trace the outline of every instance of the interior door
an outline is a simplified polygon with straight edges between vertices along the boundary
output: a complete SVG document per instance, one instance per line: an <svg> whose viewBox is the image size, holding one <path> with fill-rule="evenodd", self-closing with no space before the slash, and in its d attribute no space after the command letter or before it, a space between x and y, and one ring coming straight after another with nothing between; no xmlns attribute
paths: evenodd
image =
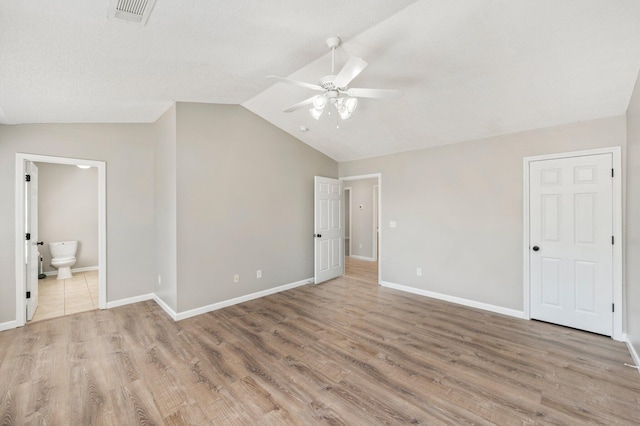
<svg viewBox="0 0 640 426"><path fill-rule="evenodd" d="M315 284L320 283L344 274L343 210L342 206L343 192L340 180L315 176L315 183L314 232L315 246Z"/></svg>
<svg viewBox="0 0 640 426"><path fill-rule="evenodd" d="M612 157L611 153L531 162L530 167L530 216L531 314L532 318L612 336L613 318L612 308L613 294L613 201Z"/></svg>
<svg viewBox="0 0 640 426"><path fill-rule="evenodd" d="M25 197L25 213L26 233L29 234L29 239L25 239L26 289L28 296L26 306L26 316L28 321L32 320L38 305L38 270L39 258L37 241L38 243L38 168L33 162L26 162L26 170L28 177L25 181L26 188Z"/></svg>

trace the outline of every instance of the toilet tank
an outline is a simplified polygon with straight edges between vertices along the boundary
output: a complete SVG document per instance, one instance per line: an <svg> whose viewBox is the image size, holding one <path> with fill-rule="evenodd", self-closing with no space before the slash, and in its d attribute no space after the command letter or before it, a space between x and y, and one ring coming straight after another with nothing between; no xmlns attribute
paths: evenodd
<svg viewBox="0 0 640 426"><path fill-rule="evenodd" d="M75 257L78 241L66 241L64 242L50 242L49 247L52 258L60 258Z"/></svg>

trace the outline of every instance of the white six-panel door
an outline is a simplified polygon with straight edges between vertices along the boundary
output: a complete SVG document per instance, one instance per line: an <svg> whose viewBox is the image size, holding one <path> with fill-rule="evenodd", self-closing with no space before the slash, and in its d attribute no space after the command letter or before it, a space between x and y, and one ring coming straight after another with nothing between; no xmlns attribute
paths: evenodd
<svg viewBox="0 0 640 426"><path fill-rule="evenodd" d="M613 317L612 311L613 291L613 207L612 154L601 154L530 162L530 251L531 317L536 319L607 335L612 335Z"/></svg>
<svg viewBox="0 0 640 426"><path fill-rule="evenodd" d="M344 254L343 225L342 184L339 180L315 176L315 212L314 216L315 229L314 233L315 245L315 283L317 284L344 274Z"/></svg>

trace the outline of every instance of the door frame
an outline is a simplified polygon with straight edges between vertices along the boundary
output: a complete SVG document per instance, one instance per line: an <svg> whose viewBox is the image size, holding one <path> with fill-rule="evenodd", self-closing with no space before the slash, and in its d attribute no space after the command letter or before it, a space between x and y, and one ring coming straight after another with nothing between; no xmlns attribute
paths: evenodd
<svg viewBox="0 0 640 426"><path fill-rule="evenodd" d="M379 196L379 185L375 184L372 188L372 201L373 227L372 250L372 257L375 261L379 261L378 245L378 241L379 219L380 215L379 215L377 199Z"/></svg>
<svg viewBox="0 0 640 426"><path fill-rule="evenodd" d="M348 222L348 228L346 225L344 230L345 234L344 238L346 242L346 236L348 231L349 239L348 246L349 252L349 256L351 255L352 251L351 235L352 217L352 187L343 187L343 194L346 198L346 193L349 192L349 203L344 202L344 207L349 207ZM345 222L347 218L347 215L345 215ZM345 253L345 257L347 257L346 252Z"/></svg>
<svg viewBox="0 0 640 426"><path fill-rule="evenodd" d="M620 145L614 147L532 156L523 158L523 292L523 310L525 319L531 319L530 270L530 193L529 170L530 162L602 154L611 154L614 173L612 185L613 231L614 240L612 265L613 271L612 283L613 287L613 302L616 308L613 314L613 322L612 339L624 342L623 324L624 312L623 275L622 200L622 153Z"/></svg>
<svg viewBox="0 0 640 426"><path fill-rule="evenodd" d="M25 218L25 187L24 183L25 167L27 162L38 162L71 165L86 165L98 168L98 250L99 290L98 305L99 309L106 309L107 258L106 253L106 162L93 160L22 153L16 153L15 182L15 265L16 287L16 327L24 326L26 322L26 313L24 308L26 301L26 277L24 265L24 240Z"/></svg>
<svg viewBox="0 0 640 426"><path fill-rule="evenodd" d="M378 216L377 220L379 244L377 252L378 270L378 284L380 285L382 281L382 259L383 235L381 223L382 213L382 173L373 173L371 174L359 175L340 177L339 180L347 182L347 181L351 181L367 179L377 178L378 182ZM373 243L375 244L375 239Z"/></svg>

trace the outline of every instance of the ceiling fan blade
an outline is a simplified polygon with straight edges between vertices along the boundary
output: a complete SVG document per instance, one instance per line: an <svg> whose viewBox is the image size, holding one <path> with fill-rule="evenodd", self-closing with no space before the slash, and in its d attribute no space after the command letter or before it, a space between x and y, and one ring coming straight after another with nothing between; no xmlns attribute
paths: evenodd
<svg viewBox="0 0 640 426"><path fill-rule="evenodd" d="M381 89L357 88L351 88L346 91L346 94L349 96L360 98L396 99L402 97L403 93L399 90Z"/></svg>
<svg viewBox="0 0 640 426"><path fill-rule="evenodd" d="M271 78L276 80L280 82L286 83L319 91L324 91L324 89L320 86L309 83L297 81L282 77L271 75L273 76L267 76L267 78Z"/></svg>
<svg viewBox="0 0 640 426"><path fill-rule="evenodd" d="M312 97L304 100L289 107L284 110L284 112L291 112L296 110L306 105L308 105L312 104L315 98L315 96Z"/></svg>
<svg viewBox="0 0 640 426"><path fill-rule="evenodd" d="M361 58L351 57L345 65L341 70L336 76L333 82L335 86L341 88L345 87L367 67L368 63Z"/></svg>

